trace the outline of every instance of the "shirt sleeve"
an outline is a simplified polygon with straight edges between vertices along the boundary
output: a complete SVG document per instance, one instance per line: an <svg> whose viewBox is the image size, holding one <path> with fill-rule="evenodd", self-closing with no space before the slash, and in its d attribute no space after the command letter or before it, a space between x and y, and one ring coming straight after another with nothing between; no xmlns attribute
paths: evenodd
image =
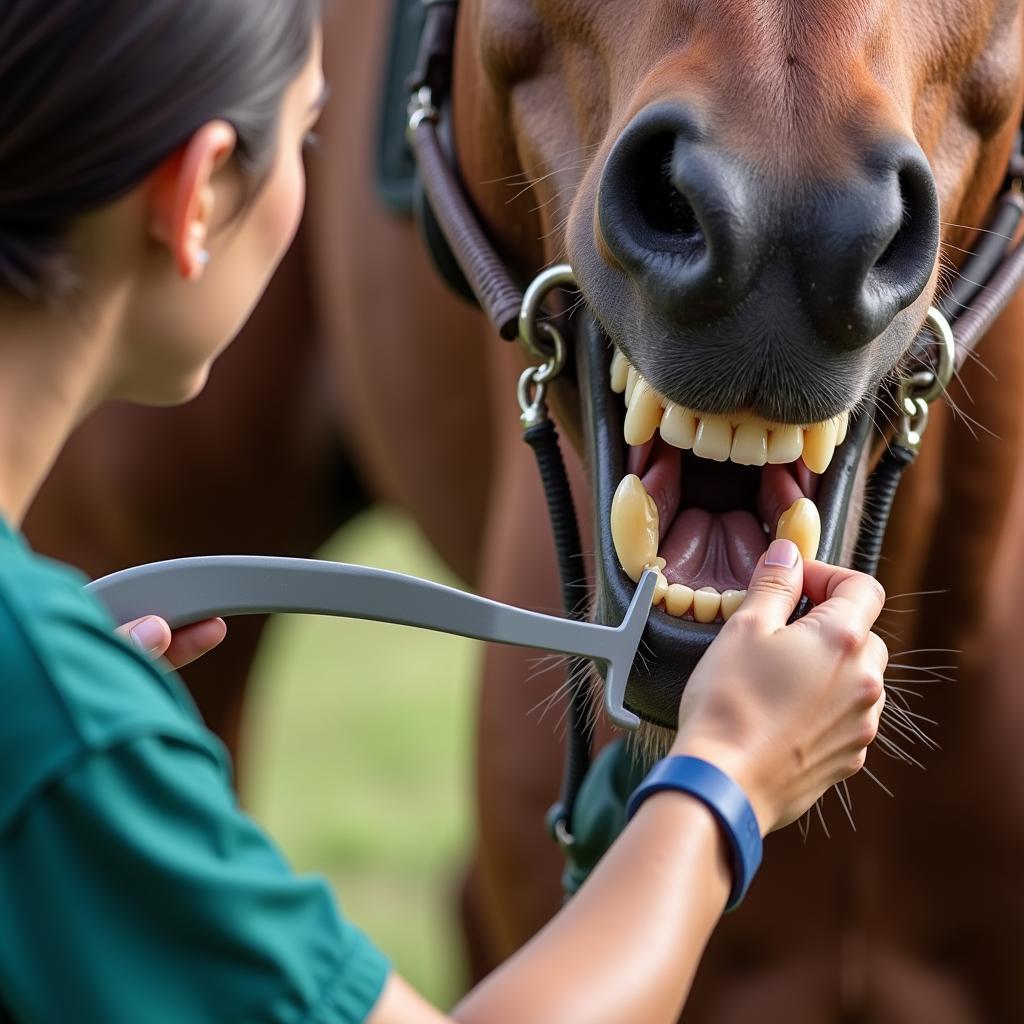
<svg viewBox="0 0 1024 1024"><path fill-rule="evenodd" d="M230 1024L356 1024L370 1015L388 974L388 963L360 932L343 920L324 881L295 875L267 836L238 809L219 762L207 749L178 740L149 735L103 752L90 753L44 790L0 842L0 870L4 893L0 903L0 999L19 1021L90 1024Z"/></svg>

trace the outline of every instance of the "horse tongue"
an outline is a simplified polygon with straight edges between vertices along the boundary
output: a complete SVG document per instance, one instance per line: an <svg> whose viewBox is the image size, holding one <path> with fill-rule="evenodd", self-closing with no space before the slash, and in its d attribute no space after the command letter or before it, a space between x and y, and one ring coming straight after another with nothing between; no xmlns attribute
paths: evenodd
<svg viewBox="0 0 1024 1024"><path fill-rule="evenodd" d="M690 507L677 515L659 549L659 554L666 559L665 573L670 582L681 582L695 589L708 585L721 592L727 589L742 590L746 588L758 560L767 547L768 539L761 525L752 513L740 510L718 513Z"/></svg>

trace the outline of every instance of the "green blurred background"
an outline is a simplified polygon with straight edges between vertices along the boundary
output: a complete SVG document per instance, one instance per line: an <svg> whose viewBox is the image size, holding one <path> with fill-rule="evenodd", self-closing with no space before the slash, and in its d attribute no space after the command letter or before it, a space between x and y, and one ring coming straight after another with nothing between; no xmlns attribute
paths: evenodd
<svg viewBox="0 0 1024 1024"><path fill-rule="evenodd" d="M369 933L411 983L438 1005L448 1008L463 988L463 958L455 913L456 894L472 838L471 785L476 678L482 646L474 641L391 625L305 616L287 616L271 621L258 657L242 755L244 804L276 839L299 870L321 873L331 881L347 915ZM366 512L339 532L318 556L398 570L459 586L409 521L398 511L377 507Z"/></svg>

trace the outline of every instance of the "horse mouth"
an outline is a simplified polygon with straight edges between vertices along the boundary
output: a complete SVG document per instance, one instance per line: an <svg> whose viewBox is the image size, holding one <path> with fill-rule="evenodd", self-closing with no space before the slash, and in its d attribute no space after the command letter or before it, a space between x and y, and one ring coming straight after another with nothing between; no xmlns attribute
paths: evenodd
<svg viewBox="0 0 1024 1024"><path fill-rule="evenodd" d="M777 424L752 415L710 415L671 402L659 392L616 349L610 367L610 389L624 398L623 438L627 448L627 471L616 488L610 515L611 535L621 568L636 583L648 566L659 569L659 584L654 600L671 616L707 623L727 619L741 606L751 574L772 537L791 539L806 559L816 558L820 537L820 516L814 503L818 481L848 434L849 411L813 424Z"/></svg>
<svg viewBox="0 0 1024 1024"><path fill-rule="evenodd" d="M587 315L580 333L580 367L588 459L594 483L598 620L608 623L620 622L644 567L655 566L661 571L655 603L626 694L626 706L649 721L673 727L684 682L723 624L741 605L751 573L773 537L787 537L807 556L838 562L843 555L850 505L872 416L843 411L828 420L812 424L770 423L748 414L707 415L670 403L613 347L597 322Z"/></svg>

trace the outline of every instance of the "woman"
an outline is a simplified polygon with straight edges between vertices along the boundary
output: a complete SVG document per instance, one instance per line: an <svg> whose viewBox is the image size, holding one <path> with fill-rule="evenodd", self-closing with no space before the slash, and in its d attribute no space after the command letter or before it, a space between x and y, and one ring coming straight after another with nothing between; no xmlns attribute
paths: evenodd
<svg viewBox="0 0 1024 1024"><path fill-rule="evenodd" d="M801 561L792 543L774 541L754 574L745 606L728 623L686 687L673 756L635 797L635 818L580 892L548 927L445 1017L417 996L338 910L323 883L295 876L266 837L234 805L223 750L203 726L177 678L160 674L146 652L167 654L178 665L223 637L223 622L202 623L173 637L159 619L139 620L126 644L73 572L31 554L15 530L68 434L97 405L110 397L158 404L185 401L201 389L212 361L239 329L294 235L303 203L302 146L324 97L316 0L8 0L0 6L0 698L8 709L0 723L0 1018L36 1022L327 1022L532 1021L675 1021L704 945L728 900L738 900L759 855L761 836L794 820L829 786L859 770L881 715L886 650L871 628L884 598L875 582L854 572ZM800 623L785 625L802 591L818 605Z"/></svg>

